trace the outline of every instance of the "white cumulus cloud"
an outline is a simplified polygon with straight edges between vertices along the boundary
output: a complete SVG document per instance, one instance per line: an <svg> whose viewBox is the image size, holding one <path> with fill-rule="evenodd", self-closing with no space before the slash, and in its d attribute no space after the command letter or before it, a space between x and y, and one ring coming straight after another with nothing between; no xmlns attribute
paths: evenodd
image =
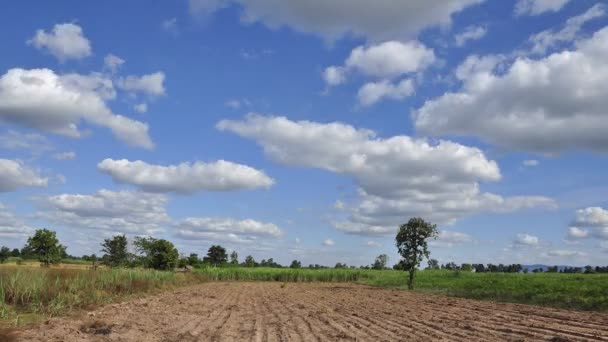
<svg viewBox="0 0 608 342"><path fill-rule="evenodd" d="M259 237L265 237L276 238L281 237L283 233L279 227L274 224L261 222L252 219L238 220L227 218L197 218L189 217L177 223L177 236L186 239L209 240L215 241L220 240L226 240L230 242L237 242L236 238L240 242L254 241Z"/></svg>
<svg viewBox="0 0 608 342"><path fill-rule="evenodd" d="M539 243L539 237L528 234L517 234L515 240L514 239L514 244L524 246L537 246Z"/></svg>
<svg viewBox="0 0 608 342"><path fill-rule="evenodd" d="M241 22L250 23L260 22L271 28L288 26L297 31L316 34L328 40L334 40L346 35L362 36L373 40L400 39L414 36L419 31L430 27L451 25L451 16L473 5L483 2L483 0L447 0L439 1L417 0L400 1L388 0L310 0L306 1L296 0L189 0L190 8L193 13L210 14L217 10L232 4L242 5L243 11Z"/></svg>
<svg viewBox="0 0 608 342"><path fill-rule="evenodd" d="M421 215L437 223L450 223L463 216L477 212L506 212L524 208L539 207L551 207L555 205L551 199L539 196L520 196L505 198L495 194L482 192L479 188L480 181L498 181L501 177L498 165L485 157L481 150L448 141L430 142L424 139L415 139L408 136L397 136L379 139L373 131L355 128L349 125L336 122L327 124L308 121L292 121L284 117L266 116L251 114L241 121L222 120L216 126L219 130L232 132L255 141L263 147L265 153L273 160L288 165L322 169L354 178L359 188L359 200L348 208L351 217L346 221L335 221L334 225L337 229L354 234L389 234L395 232L404 217Z"/></svg>
<svg viewBox="0 0 608 342"><path fill-rule="evenodd" d="M148 135L148 125L114 113L108 108L106 101L115 98L115 93L112 81L99 74L82 75L78 74L68 74L60 75L49 69L29 69L13 68L0 77L0 120L43 131L73 137L81 137L82 133L78 130L78 124L81 120L111 129L116 137L130 145L148 148L155 146Z"/></svg>
<svg viewBox="0 0 608 342"><path fill-rule="evenodd" d="M89 40L84 36L82 28L78 25L71 23L65 23L63 24L56 24L51 31L39 30L35 33L34 37L27 41L28 44L33 46L37 49L47 51L54 56L60 61L63 62L69 59L81 59L91 55L91 45Z"/></svg>
<svg viewBox="0 0 608 342"><path fill-rule="evenodd" d="M485 68L467 74L460 91L446 93L438 98L426 101L423 106L412 113L416 128L419 132L434 135L453 135L476 136L488 142L509 148L542 153L553 153L565 150L581 149L607 152L608 143L608 111L608 88L604 84L608 74L608 26L596 32L592 37L576 42L576 49L559 52L537 60L519 56L506 70L500 72Z"/></svg>
<svg viewBox="0 0 608 342"><path fill-rule="evenodd" d="M159 71L151 74L140 76L135 76L131 75L126 77L127 78L122 78L117 81L117 86L122 89L126 91L142 93L151 96L160 96L165 95L165 86L164 88L165 74Z"/></svg>
<svg viewBox="0 0 608 342"><path fill-rule="evenodd" d="M405 79L396 84L394 84L387 80L383 80L378 82L371 82L367 83L361 87L358 93L358 99L360 104L364 106L370 106L385 98L400 100L413 94L414 92L414 82L410 79Z"/></svg>
<svg viewBox="0 0 608 342"><path fill-rule="evenodd" d="M139 192L123 191L114 191L102 189L92 194L61 194L38 199L41 210L37 213L38 217L59 225L79 229L85 229L100 230L114 233L143 234L153 234L164 230L163 226L171 222L166 210L167 199L164 195Z"/></svg>
<svg viewBox="0 0 608 342"><path fill-rule="evenodd" d="M177 165L154 165L138 160L137 161L105 159L97 165L99 170L110 175L118 183L130 184L149 192L173 192L187 194L203 191L229 191L260 188L268 188L274 184L274 180L261 171L248 166L221 160L209 163L199 162L189 163L185 162Z"/></svg>
<svg viewBox="0 0 608 342"><path fill-rule="evenodd" d="M43 178L38 171L32 169L23 164L23 162L16 160L4 159L0 159L0 192L8 192L16 190L23 187L46 187L48 183L48 178Z"/></svg>

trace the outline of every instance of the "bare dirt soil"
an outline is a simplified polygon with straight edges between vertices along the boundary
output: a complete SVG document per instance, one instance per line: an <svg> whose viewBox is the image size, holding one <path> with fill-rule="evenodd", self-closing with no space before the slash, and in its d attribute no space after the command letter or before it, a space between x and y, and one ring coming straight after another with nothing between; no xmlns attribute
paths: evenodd
<svg viewBox="0 0 608 342"><path fill-rule="evenodd" d="M532 306L460 299L441 296L344 284L270 283L233 283L206 283L119 304L109 305L75 317L54 318L41 325L19 332L18 341L432 341L608 341L608 314L575 312Z"/></svg>

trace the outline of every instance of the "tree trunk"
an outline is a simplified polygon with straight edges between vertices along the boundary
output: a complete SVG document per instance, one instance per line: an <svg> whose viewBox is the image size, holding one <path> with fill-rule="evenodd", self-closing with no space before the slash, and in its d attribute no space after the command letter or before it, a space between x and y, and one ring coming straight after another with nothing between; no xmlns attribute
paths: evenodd
<svg viewBox="0 0 608 342"><path fill-rule="evenodd" d="M408 288L409 290L413 290L414 289L415 277L415 273L416 269L414 268L413 268L409 271Z"/></svg>

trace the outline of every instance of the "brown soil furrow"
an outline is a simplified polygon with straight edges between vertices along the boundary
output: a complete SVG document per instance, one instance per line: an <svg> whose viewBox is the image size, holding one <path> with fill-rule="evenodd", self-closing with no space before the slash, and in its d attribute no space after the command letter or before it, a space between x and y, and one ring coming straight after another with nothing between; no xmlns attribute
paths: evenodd
<svg viewBox="0 0 608 342"><path fill-rule="evenodd" d="M92 313L66 318L53 318L47 323L21 331L18 337L20 341L123 341L127 342L148 341L310 341L547 341L553 340L582 341L608 341L608 314L602 313L578 312L531 306L471 300L346 284L274 283L238 283L207 283L128 302L106 306ZM110 335L98 335L80 327L90 325L95 319L111 329Z"/></svg>
<svg viewBox="0 0 608 342"><path fill-rule="evenodd" d="M580 337L593 338L601 333L596 329L598 325L592 325L586 326L581 324L569 325L562 324L562 329L556 329L546 326L546 324L554 324L556 320L548 319L546 315L539 319L538 315L528 312L528 315L521 314L521 311L505 310L498 310L498 312L493 312L486 310L472 311L475 309L450 305L445 305L444 317L456 320L463 317L463 311L470 311L466 316L470 316L473 312L481 319L482 323L491 326L499 326L506 325L506 327L500 329L512 329L517 330L523 325L529 327L528 331L535 331L537 336L555 336L555 333L569 336L572 338ZM517 322L522 325L513 324ZM463 303L467 301L459 300ZM427 300L425 304L430 304ZM506 316L507 311L510 315Z"/></svg>

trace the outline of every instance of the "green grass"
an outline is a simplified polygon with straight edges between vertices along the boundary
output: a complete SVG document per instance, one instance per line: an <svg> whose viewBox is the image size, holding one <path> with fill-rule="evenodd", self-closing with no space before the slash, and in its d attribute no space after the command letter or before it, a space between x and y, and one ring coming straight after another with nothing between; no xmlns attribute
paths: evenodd
<svg viewBox="0 0 608 342"><path fill-rule="evenodd" d="M147 293L159 290L192 283L199 281L198 276L177 273L135 269L100 269L96 271L73 269L15 267L5 266L0 269L0 320L10 320L17 319L21 316L32 314L41 315L54 315L63 313L73 309L87 308L92 306L109 303L136 294Z"/></svg>
<svg viewBox="0 0 608 342"><path fill-rule="evenodd" d="M441 270L417 272L416 283L417 291L438 293L458 297L542 305L561 308L581 310L608 311L608 274L570 274L548 273L531 274L497 273L479 273ZM290 282L351 282L373 286L406 289L406 272L389 270L379 271L374 270L330 269L313 270L307 269L241 268L204 268L195 271L209 281L267 281Z"/></svg>
<svg viewBox="0 0 608 342"><path fill-rule="evenodd" d="M340 269L321 269L317 270L305 269L273 268L247 268L239 267L219 268L209 267L195 270L195 273L199 274L205 279L211 281L266 281L289 282L356 282L362 279L369 271L362 270Z"/></svg>
<svg viewBox="0 0 608 342"><path fill-rule="evenodd" d="M96 271L70 268L48 268L2 265L0 269L0 327L26 321L32 317L43 317L65 313L74 309L88 309L93 306L114 302L130 296L206 281L264 281L287 282L347 282L382 287L406 289L406 273L392 270L326 269L315 270L305 269L247 268L240 267L196 269L192 274L165 272L140 269L107 269L101 268ZM529 274L477 273L438 270L417 272L416 291L437 293L459 297L543 305L562 308L582 310L608 311L608 274L567 274L549 273Z"/></svg>

